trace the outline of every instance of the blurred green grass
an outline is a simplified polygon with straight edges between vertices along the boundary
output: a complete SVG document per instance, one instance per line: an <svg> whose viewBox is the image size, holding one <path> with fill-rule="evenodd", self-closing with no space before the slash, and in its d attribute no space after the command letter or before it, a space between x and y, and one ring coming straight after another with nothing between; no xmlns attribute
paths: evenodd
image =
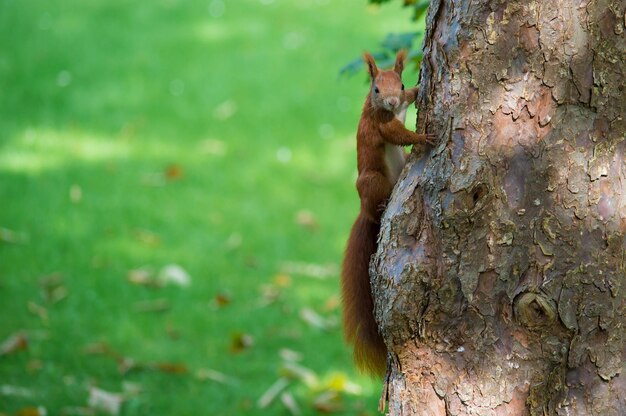
<svg viewBox="0 0 626 416"><path fill-rule="evenodd" d="M283 271L286 262L339 266L346 237L359 205L354 187L355 171L354 134L366 88L364 77L338 78L338 69L360 51L373 47L387 32L415 30L408 11L395 4L378 9L362 0L335 2L318 0L160 1L95 0L72 2L57 0L0 0L0 261L0 343L18 331L27 331L28 348L0 357L0 385L27 389L27 395L0 389L0 414L16 414L19 410L41 405L51 414L74 414L87 405L89 385L119 393L127 381L139 384L141 392L128 398L121 411L125 415L183 415L290 414L277 398L267 409L258 409L255 402L281 376L281 347L302 353L299 365L312 369L322 381L318 390L294 379L289 388L304 414L317 414L312 405L319 392L333 384L340 394L338 414L375 414L381 382L356 374L338 325L324 331L301 320L302 308L310 308L327 319L339 321L337 272L327 279L311 278L299 271ZM169 264L179 265L191 276L191 286L154 288L130 284L128 271L146 266L158 270ZM180 363L188 370L182 374L150 370L121 373L111 356L85 354L85 347L102 342L123 355L141 362ZM46 276L57 273L68 296L55 303L42 294ZM159 313L138 313L137 302L164 298L168 309ZM234 385L198 378L198 369L216 370L236 380ZM250 334L255 344L235 354L230 350L238 334ZM347 394L338 381L346 378L362 386L362 394ZM213 305L220 294L231 300L221 307ZM406 73L405 83L414 84L416 73Z"/></svg>

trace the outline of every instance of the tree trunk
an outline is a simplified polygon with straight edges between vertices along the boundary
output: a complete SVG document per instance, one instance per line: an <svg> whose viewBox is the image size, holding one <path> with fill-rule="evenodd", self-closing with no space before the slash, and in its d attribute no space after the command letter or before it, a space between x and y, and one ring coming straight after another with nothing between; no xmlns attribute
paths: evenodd
<svg viewBox="0 0 626 416"><path fill-rule="evenodd" d="M439 135L439 145L419 157L414 154L394 190L381 225L378 251L370 264L376 316L390 351L391 362L387 383L390 415L626 415L626 377L624 373L626 326L626 165L624 161L626 102L626 7L623 0L499 0L431 0L421 69L418 128Z"/></svg>

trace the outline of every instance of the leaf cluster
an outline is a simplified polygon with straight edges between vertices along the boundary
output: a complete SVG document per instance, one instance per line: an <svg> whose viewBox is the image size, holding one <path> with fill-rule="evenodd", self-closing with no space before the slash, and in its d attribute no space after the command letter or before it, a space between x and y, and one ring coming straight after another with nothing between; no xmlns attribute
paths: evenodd
<svg viewBox="0 0 626 416"><path fill-rule="evenodd" d="M380 44L380 49L371 53L381 68L389 68L393 66L396 53L401 49L406 49L408 52L408 60L414 63L414 69L418 71L422 58L422 53L421 49L412 49L416 39L420 38L424 33L417 31L412 32L394 33L387 34ZM412 19L416 21L424 17L426 11L429 5L429 0L403 0L404 7L411 7L414 11ZM352 76L362 71L364 64L362 56L353 59L345 65L339 71L339 76L343 75ZM382 4L392 0L368 0L373 4Z"/></svg>

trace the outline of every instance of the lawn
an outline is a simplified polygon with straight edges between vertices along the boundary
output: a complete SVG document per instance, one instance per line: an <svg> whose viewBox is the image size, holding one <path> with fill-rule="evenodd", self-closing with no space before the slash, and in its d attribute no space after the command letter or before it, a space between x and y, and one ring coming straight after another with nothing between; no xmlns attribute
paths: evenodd
<svg viewBox="0 0 626 416"><path fill-rule="evenodd" d="M338 77L339 68L362 51L376 46L387 32L414 30L409 11L393 3L377 9L364 0L286 0L124 1L0 0L0 344L0 415L70 415L117 414L128 415L290 415L296 405L304 415L320 413L375 415L381 383L357 373L341 337L337 274L346 237L358 209L354 134L366 88L365 76ZM406 73L405 84L415 84L416 73Z"/></svg>

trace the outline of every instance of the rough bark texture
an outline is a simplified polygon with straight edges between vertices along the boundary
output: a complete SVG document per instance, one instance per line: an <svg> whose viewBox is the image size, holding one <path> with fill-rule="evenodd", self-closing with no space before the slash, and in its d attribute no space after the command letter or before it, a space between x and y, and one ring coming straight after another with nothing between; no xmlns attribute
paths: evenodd
<svg viewBox="0 0 626 416"><path fill-rule="evenodd" d="M625 154L626 80L626 6L623 0L490 1L484 0L431 0L420 80L418 125L441 140L437 147L408 163L395 189L382 222L378 251L371 264L376 316L392 357L388 379L390 415L626 415L625 339L626 335L626 171Z"/></svg>

